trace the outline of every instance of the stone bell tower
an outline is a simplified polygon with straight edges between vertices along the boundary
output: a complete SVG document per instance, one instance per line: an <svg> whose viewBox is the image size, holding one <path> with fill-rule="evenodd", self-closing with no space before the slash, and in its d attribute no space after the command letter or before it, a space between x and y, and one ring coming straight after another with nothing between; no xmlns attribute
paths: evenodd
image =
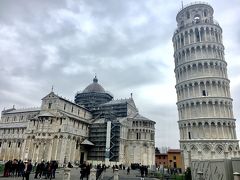
<svg viewBox="0 0 240 180"><path fill-rule="evenodd" d="M232 99L230 93L230 82L227 75L227 63L224 57L224 47L222 41L222 30L218 23L213 18L214 9L209 4L205 3L193 3L182 8L178 13L176 17L177 27L172 39L174 48L175 72L176 80L177 104L179 114L180 146L184 154L184 160L185 166L189 166L191 159L218 159L234 157L239 153L239 147L236 135L235 124L232 108Z"/></svg>

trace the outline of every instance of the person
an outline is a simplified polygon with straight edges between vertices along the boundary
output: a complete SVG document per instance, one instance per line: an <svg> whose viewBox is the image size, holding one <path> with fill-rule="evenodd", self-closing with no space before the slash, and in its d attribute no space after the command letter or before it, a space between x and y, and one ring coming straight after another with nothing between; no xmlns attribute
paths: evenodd
<svg viewBox="0 0 240 180"><path fill-rule="evenodd" d="M114 173L115 167L115 165L112 166L113 173Z"/></svg>
<svg viewBox="0 0 240 180"><path fill-rule="evenodd" d="M23 161L21 159L18 164L18 173L19 171L18 177L24 177L24 171L25 165Z"/></svg>
<svg viewBox="0 0 240 180"><path fill-rule="evenodd" d="M27 169L27 162L29 161L26 160L22 163L24 163L24 167L23 172L22 180L24 180L26 176L25 175L26 173L25 172Z"/></svg>
<svg viewBox="0 0 240 180"><path fill-rule="evenodd" d="M53 162L51 161L48 166L47 173L47 180L49 178L51 180L52 178L52 172L53 166Z"/></svg>
<svg viewBox="0 0 240 180"><path fill-rule="evenodd" d="M140 167L141 179L142 180L144 180L144 169L145 169L143 165Z"/></svg>
<svg viewBox="0 0 240 180"><path fill-rule="evenodd" d="M17 159L14 159L12 163L12 176L16 177L17 175L18 167L18 163Z"/></svg>
<svg viewBox="0 0 240 180"><path fill-rule="evenodd" d="M101 166L101 164L99 164L97 165L96 179L99 179L100 176L100 177L103 171L104 165ZM90 167L92 166L90 165ZM101 178L100 179L101 179Z"/></svg>
<svg viewBox="0 0 240 180"><path fill-rule="evenodd" d="M58 165L57 161L54 161L53 164L52 176L53 180L55 178L55 174L57 167L58 169Z"/></svg>
<svg viewBox="0 0 240 180"><path fill-rule="evenodd" d="M29 176L31 171L32 171L32 165L30 160L26 161L25 160L25 164L24 175L26 179L27 180L29 180Z"/></svg>
<svg viewBox="0 0 240 180"><path fill-rule="evenodd" d="M4 170L4 175L2 176L7 177L9 176L10 168L10 161L8 161L5 163Z"/></svg>
<svg viewBox="0 0 240 180"><path fill-rule="evenodd" d="M127 173L129 176L130 172L130 167L128 167L127 169Z"/></svg>
<svg viewBox="0 0 240 180"><path fill-rule="evenodd" d="M148 175L148 167L146 166L144 166L144 172L146 178Z"/></svg>
<svg viewBox="0 0 240 180"><path fill-rule="evenodd" d="M73 168L72 164L69 162L68 163L67 167L69 168Z"/></svg>
<svg viewBox="0 0 240 180"><path fill-rule="evenodd" d="M90 170L91 168L89 163L87 163L86 168L86 176L87 180L88 180L90 174Z"/></svg>
<svg viewBox="0 0 240 180"><path fill-rule="evenodd" d="M40 174L40 172L41 164L39 162L36 167L36 169L34 179L37 179L39 174Z"/></svg>
<svg viewBox="0 0 240 180"><path fill-rule="evenodd" d="M40 170L39 175L39 176L41 180L42 176L44 176L45 162L46 161L42 161L40 165L40 168L39 172Z"/></svg>
<svg viewBox="0 0 240 180"><path fill-rule="evenodd" d="M44 166L43 175L45 178L46 180L48 177L48 173L50 164L49 161L47 161Z"/></svg>
<svg viewBox="0 0 240 180"><path fill-rule="evenodd" d="M80 180L83 180L84 176L85 178L86 172L86 166L85 161L84 163L80 165Z"/></svg>

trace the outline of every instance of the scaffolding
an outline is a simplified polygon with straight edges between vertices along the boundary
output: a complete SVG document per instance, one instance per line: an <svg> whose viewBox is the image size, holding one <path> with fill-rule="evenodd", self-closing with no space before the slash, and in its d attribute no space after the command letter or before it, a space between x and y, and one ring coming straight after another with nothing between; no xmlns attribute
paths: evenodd
<svg viewBox="0 0 240 180"><path fill-rule="evenodd" d="M127 115L127 102L121 102L123 103L109 104L103 104L96 108L92 110L92 113L94 117L100 116L98 117L102 118L106 118L107 115L108 117L109 112L110 112L116 116L117 117L126 117Z"/></svg>
<svg viewBox="0 0 240 180"><path fill-rule="evenodd" d="M102 123L95 123L90 126L89 139L95 146L93 146L90 150L88 154L88 160L104 161L106 157L109 158L109 161L119 161L119 157L120 131L120 124L116 117L113 113L109 112L110 113L105 113L104 118L105 116L105 121ZM110 143L110 147L108 151L106 148L107 132L107 121L111 121Z"/></svg>

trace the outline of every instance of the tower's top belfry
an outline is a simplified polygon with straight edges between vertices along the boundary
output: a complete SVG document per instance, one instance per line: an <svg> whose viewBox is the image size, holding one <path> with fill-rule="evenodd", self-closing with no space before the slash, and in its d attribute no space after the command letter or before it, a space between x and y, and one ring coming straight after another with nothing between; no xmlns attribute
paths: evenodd
<svg viewBox="0 0 240 180"><path fill-rule="evenodd" d="M194 3L192 3L185 6L179 11L176 17L177 25L180 29L188 26L193 24L194 23L214 23L213 16L214 11L212 7L208 4L203 2L200 3L198 2Z"/></svg>

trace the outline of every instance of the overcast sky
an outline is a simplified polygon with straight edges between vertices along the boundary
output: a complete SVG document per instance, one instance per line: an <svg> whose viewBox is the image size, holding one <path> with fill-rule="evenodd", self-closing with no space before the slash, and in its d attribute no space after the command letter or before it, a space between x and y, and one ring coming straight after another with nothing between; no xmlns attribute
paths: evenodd
<svg viewBox="0 0 240 180"><path fill-rule="evenodd" d="M181 0L71 0L67 1L61 0L0 0L0 109L12 107L14 103L16 108L25 108L41 105L41 98L51 91L52 84L56 93L73 101L76 92L84 89L92 80L96 72L100 84L108 91L114 94L115 99L130 97L131 92L140 113L144 116L156 121L156 147L168 146L174 148L179 148L179 132L177 123L178 119L176 101L175 81L172 36L176 26L175 16L181 7ZM221 0L206 1L215 9L214 17L223 29L223 42L225 46L225 57L228 64L228 74L231 81L231 93L234 100L234 114L237 120L237 132L240 132L240 20L240 0L234 0L228 2ZM183 0L184 5L189 4L190 0Z"/></svg>

